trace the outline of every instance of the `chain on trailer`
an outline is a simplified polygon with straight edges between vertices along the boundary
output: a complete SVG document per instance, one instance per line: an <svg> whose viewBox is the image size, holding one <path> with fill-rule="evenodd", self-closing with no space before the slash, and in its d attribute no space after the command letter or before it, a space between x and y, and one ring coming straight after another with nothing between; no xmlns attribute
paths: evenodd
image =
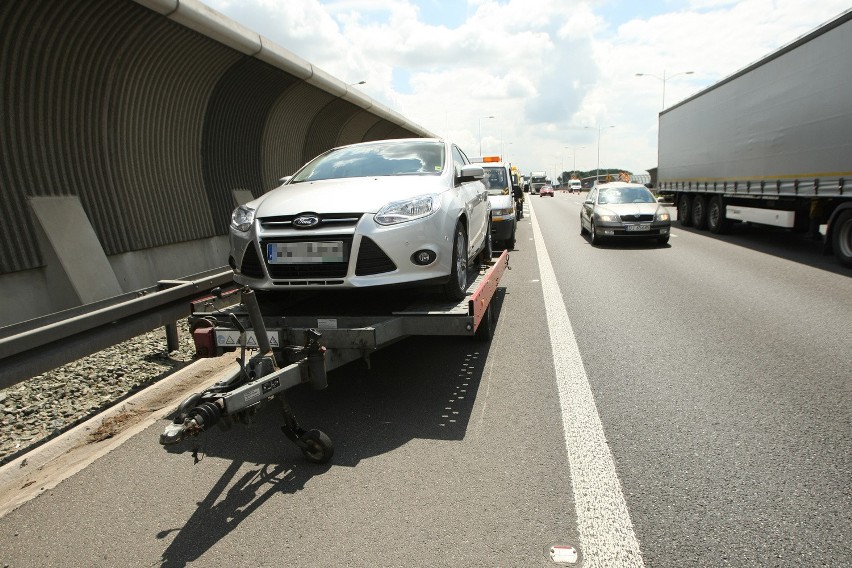
<svg viewBox="0 0 852 568"><path fill-rule="evenodd" d="M469 288L473 290L462 302L449 304L417 303L400 310L377 316L343 316L332 318L332 326L319 329L321 323L328 326L330 318L280 316L274 320L282 329L269 329L263 316L255 293L247 287L241 288L241 302L238 307L197 313L188 319L198 355L212 357L240 348L237 366L229 376L200 393L192 394L179 405L172 420L160 437L160 443L166 447L201 434L214 425L228 431L233 424L249 424L265 403L274 403L280 408L284 421L282 431L301 451L308 461L321 464L330 461L334 451L332 440L322 430L302 428L285 397L285 390L306 383L320 391L328 386L327 372L354 360L362 359L368 363L370 354L405 337L420 335L466 335L481 341L489 341L492 337L495 318L492 300L501 276L508 267L508 251L503 251L499 258L481 265L478 275Z"/></svg>

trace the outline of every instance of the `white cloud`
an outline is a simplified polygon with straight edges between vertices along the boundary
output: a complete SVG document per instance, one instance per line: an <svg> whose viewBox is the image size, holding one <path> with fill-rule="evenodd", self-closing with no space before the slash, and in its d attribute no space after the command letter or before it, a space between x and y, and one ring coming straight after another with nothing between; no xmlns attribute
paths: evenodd
<svg viewBox="0 0 852 568"><path fill-rule="evenodd" d="M656 120L662 104L664 72L666 105L672 105L744 67L847 9L846 0L826 0L804 6L801 0L701 0L656 2L664 11L646 18L617 22L605 19L602 1L566 0L474 0L439 3L441 10L454 3L457 13L447 20L463 24L427 25L423 20L424 11L436 8L436 0L337 0L329 3L315 0L209 0L210 5L346 82L367 81L361 88L368 95L428 129L457 140L470 156L479 154L480 126L484 153L506 152L524 171L574 165L573 147L577 146L576 166L588 170L597 166L597 126L603 127L600 145L601 167L623 167L639 173L656 164ZM635 77L640 72L659 77Z"/></svg>

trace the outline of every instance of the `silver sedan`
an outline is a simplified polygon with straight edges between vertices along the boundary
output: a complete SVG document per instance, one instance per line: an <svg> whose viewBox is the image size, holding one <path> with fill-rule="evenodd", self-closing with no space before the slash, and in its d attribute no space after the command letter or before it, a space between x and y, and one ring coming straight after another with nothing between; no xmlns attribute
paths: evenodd
<svg viewBox="0 0 852 568"><path fill-rule="evenodd" d="M400 139L361 143L331 149L303 166L295 175L283 179L283 185L234 210L230 230L230 264L236 281L253 289L286 291L347 289L383 286L442 286L445 297L459 301L466 296L468 268L476 257L490 256L490 209L481 167L474 166L456 145L441 139Z"/></svg>
<svg viewBox="0 0 852 568"><path fill-rule="evenodd" d="M662 245L669 241L671 220L668 211L659 204L651 192L643 185L623 182L613 182L594 186L590 192L581 209L580 216L581 234L589 234L592 244L597 245L605 239L655 239Z"/></svg>

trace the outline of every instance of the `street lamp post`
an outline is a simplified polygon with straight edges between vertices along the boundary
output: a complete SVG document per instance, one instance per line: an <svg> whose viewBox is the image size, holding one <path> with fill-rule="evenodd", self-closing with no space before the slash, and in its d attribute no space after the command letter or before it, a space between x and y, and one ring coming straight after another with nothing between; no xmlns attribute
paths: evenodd
<svg viewBox="0 0 852 568"><path fill-rule="evenodd" d="M482 144L481 125L481 121L484 119L492 119L496 117L494 116L487 116L485 117L480 117L479 120L479 155L481 159L482 157Z"/></svg>
<svg viewBox="0 0 852 568"><path fill-rule="evenodd" d="M597 130L598 130L597 143L597 161L596 174L596 178L599 178L600 174L600 149L601 131L603 127L600 125L598 125ZM605 128L614 128L616 125L609 125ZM594 128L586 126L586 129Z"/></svg>
<svg viewBox="0 0 852 568"><path fill-rule="evenodd" d="M655 78L662 81L662 108L665 109L665 92L666 84L667 80L680 75L689 75L695 73L692 71L688 71L676 73L672 75L667 76L664 69L662 78L656 75L645 73L636 73L635 75L640 77L647 76Z"/></svg>
<svg viewBox="0 0 852 568"><path fill-rule="evenodd" d="M573 149L573 156L574 160L573 165L573 173L575 174L577 173L576 166L576 151L579 147L579 149L583 149L586 147L582 146L574 146Z"/></svg>

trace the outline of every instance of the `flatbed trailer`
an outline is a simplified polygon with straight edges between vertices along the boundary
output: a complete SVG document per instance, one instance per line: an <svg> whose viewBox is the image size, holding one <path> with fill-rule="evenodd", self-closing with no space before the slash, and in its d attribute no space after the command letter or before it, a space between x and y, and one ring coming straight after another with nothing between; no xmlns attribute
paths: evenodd
<svg viewBox="0 0 852 568"><path fill-rule="evenodd" d="M491 339L495 322L493 300L500 279L508 266L508 251L503 251L499 258L478 267L478 273L468 287L469 293L461 302L449 302L423 295L399 295L396 303L387 300L388 294L383 292L384 302L352 302L352 296L336 297L322 294L277 310L274 302L258 301L255 291L245 288L241 289L241 303L235 308L196 312L189 318L198 356L217 356L240 349L240 357L233 374L201 393L193 394L181 403L160 439L162 445L171 445L200 434L215 423L227 428L234 423L248 423L264 403L275 402L280 405L284 418L282 432L299 447L308 461L326 463L333 455L333 443L323 431L302 429L284 396L286 390L308 382L316 389L327 388L327 372L361 358L369 365L370 355L383 348L411 336L465 336L484 341ZM246 351L257 351L247 359Z"/></svg>

